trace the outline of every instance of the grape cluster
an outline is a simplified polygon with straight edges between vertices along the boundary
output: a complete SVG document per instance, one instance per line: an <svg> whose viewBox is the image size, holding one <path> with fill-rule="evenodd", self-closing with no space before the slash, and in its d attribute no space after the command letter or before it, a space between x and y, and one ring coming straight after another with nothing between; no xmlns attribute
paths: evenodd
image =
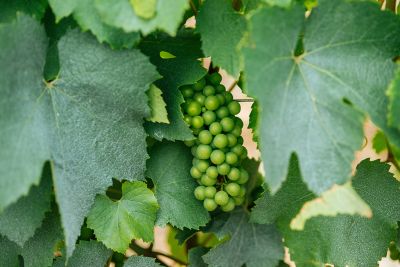
<svg viewBox="0 0 400 267"><path fill-rule="evenodd" d="M234 100L232 94L225 89L221 83L221 76L217 73L212 73L207 75L194 84L181 87L181 91L185 101L182 106L185 121L191 128L197 139L185 142L186 145L191 147L192 155L194 156L193 165L190 171L191 176L196 179L199 185L195 189L194 194L197 199L203 201L204 208L209 211L214 211L219 205L223 211L228 212L234 209L236 205L241 205L244 201L246 192L245 185L249 178L248 172L241 167L241 160L247 157L247 151L243 144L243 139L241 135L243 124L242 120L236 116L240 111L240 106L238 102Z"/></svg>

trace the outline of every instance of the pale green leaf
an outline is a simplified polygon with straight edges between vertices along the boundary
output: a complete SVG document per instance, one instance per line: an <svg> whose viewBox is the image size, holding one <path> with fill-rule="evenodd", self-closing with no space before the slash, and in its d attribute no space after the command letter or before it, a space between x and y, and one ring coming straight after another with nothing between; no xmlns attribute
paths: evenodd
<svg viewBox="0 0 400 267"><path fill-rule="evenodd" d="M94 230L97 239L105 244L107 247L119 252L123 253L127 250L132 239L141 239L147 242L152 242L154 237L153 232L158 206L157 201L152 191L148 189L145 183L141 182L124 182L122 185L122 196L120 200L114 201L103 195L98 195L94 204L88 216L87 223L88 227Z"/></svg>
<svg viewBox="0 0 400 267"><path fill-rule="evenodd" d="M152 179L154 183L156 196L160 207L157 218L157 224L163 226L168 223L182 230L183 227L197 229L201 226L204 226L209 220L208 212L204 209L202 203L195 198L193 192L198 183L190 176L190 170L192 163L192 157L190 153L190 149L180 142L164 142L154 145L149 152L150 158L147 163L147 176Z"/></svg>
<svg viewBox="0 0 400 267"><path fill-rule="evenodd" d="M103 0L96 0L96 6L101 16L102 20L108 24L122 29L126 32L139 31L146 35L158 29L166 32L171 35L175 35L179 25L181 22L185 11L189 6L189 2L186 0L158 0L154 16L149 19L142 18L136 14L129 1L130 0L117 0L113 1Z"/></svg>
<svg viewBox="0 0 400 267"><path fill-rule="evenodd" d="M400 67L398 67L395 74L395 77L390 85L387 93L389 97L390 100L388 117L388 121L391 126L396 127L400 130Z"/></svg>
<svg viewBox="0 0 400 267"><path fill-rule="evenodd" d="M147 120L152 122L161 123L165 123L169 124L168 115L166 108L166 104L162 96L162 92L158 87L153 84L152 84L147 92L147 93L149 100L149 105L151 109L151 115Z"/></svg>
<svg viewBox="0 0 400 267"><path fill-rule="evenodd" d="M141 256L132 256L132 257L125 261L124 267L161 267L161 265L155 262L155 259L153 258Z"/></svg>
<svg viewBox="0 0 400 267"><path fill-rule="evenodd" d="M394 15L380 10L378 5L368 2L351 2L339 0L321 0L309 17L305 19L304 8L299 5L289 9L271 8L263 8L251 18L250 45L244 50L247 88L250 95L257 99L260 109L260 144L267 180L272 192L277 192L286 177L290 157L293 152L297 154L303 176L309 188L317 193L321 193L336 183L340 185L349 179L351 172L351 163L354 158L354 152L360 148L363 140L363 127L364 116L361 111L368 112L373 122L384 130L390 140L398 145L400 144L399 132L386 126L386 116L387 102L385 91L395 66L391 59L399 53L400 45L400 22ZM305 52L301 55L293 55L301 32ZM381 73L378 79L370 73Z"/></svg>
<svg viewBox="0 0 400 267"><path fill-rule="evenodd" d="M243 58L241 52L241 41L243 38L247 27L245 17L234 10L232 6L232 1L226 0L211 0L205 2L202 6L196 19L196 29L201 34L202 44L202 48L206 56L210 56L214 65L219 66L235 77L238 77L243 67Z"/></svg>
<svg viewBox="0 0 400 267"><path fill-rule="evenodd" d="M387 145L388 146L386 137L382 131L377 131L377 132L374 137L372 141L373 149L377 152L375 153L379 153L387 149Z"/></svg>
<svg viewBox="0 0 400 267"><path fill-rule="evenodd" d="M329 190L325 192L319 197L305 203L298 214L292 220L290 224L291 229L296 230L303 230L306 221L313 217L322 216L329 216L334 217L339 214L358 215L369 218L372 218L372 212L369 206L364 202L353 188L352 188L350 183L347 183L341 186L335 185Z"/></svg>
<svg viewBox="0 0 400 267"><path fill-rule="evenodd" d="M23 196L16 202L7 207L0 215L0 234L7 236L8 239L16 243L20 246L23 246L26 241L34 235L36 229L40 227L45 216L45 213L50 210L50 206L52 189L52 180L51 176L50 165L46 164L44 168L40 184L37 186L32 186L27 196Z"/></svg>
<svg viewBox="0 0 400 267"><path fill-rule="evenodd" d="M261 225L248 222L249 216L245 211L238 209L230 213L228 219L219 231L219 235L230 236L229 240L212 249L202 257L209 267L240 267L244 265L248 267L261 267L276 266L281 259L283 259L284 253L282 239L274 225Z"/></svg>
<svg viewBox="0 0 400 267"><path fill-rule="evenodd" d="M157 6L157 0L148 0L144 1L140 0L130 0L130 2L136 15L145 19L149 19L153 17L155 14Z"/></svg>

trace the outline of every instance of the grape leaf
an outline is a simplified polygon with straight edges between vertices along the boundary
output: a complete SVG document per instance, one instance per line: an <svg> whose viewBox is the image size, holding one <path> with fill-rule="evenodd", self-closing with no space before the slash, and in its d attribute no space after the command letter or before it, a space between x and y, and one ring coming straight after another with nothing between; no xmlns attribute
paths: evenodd
<svg viewBox="0 0 400 267"><path fill-rule="evenodd" d="M206 267L208 266L201 257L209 251L209 249L202 247L196 247L191 249L190 249L188 254L189 260L189 267Z"/></svg>
<svg viewBox="0 0 400 267"><path fill-rule="evenodd" d="M19 249L20 249L17 244L9 240L4 236L0 235L0 266L13 267L20 267L20 265L18 257L19 253Z"/></svg>
<svg viewBox="0 0 400 267"><path fill-rule="evenodd" d="M130 33L126 33L120 29L115 28L105 24L94 7L95 0L73 0L67 1L61 0L49 0L49 3L56 16L58 21L62 18L72 14L74 18L82 29L84 31L90 30L97 38L101 42L106 42L114 48L124 48L122 47L130 48L138 42L140 38L140 34L136 32Z"/></svg>
<svg viewBox="0 0 400 267"><path fill-rule="evenodd" d="M370 207L374 216L370 219L358 216L340 215L332 218L320 216L309 219L306 223L303 231L295 231L290 229L290 221L300 210L304 203L315 196L306 186L302 180L296 160L292 159L289 171L289 176L279 191L273 196L267 192L257 201L251 217L253 221L260 223L268 223L276 220L278 227L282 233L285 241L285 245L289 248L292 260L294 260L297 266L322 266L327 263L337 266L375 266L380 259L385 255L390 241L395 240L397 235L397 222L400 218L400 212L397 208L400 203L400 195L399 184L388 171L389 166L378 161L370 162L366 159L358 165L356 174L352 181L353 188ZM276 203L281 203L279 207L275 206Z"/></svg>
<svg viewBox="0 0 400 267"><path fill-rule="evenodd" d="M166 32L171 35L175 35L186 9L190 6L187 0L158 0L157 3L155 14L152 18L148 19L142 18L136 14L129 1L130 0L117 0L113 1L103 0L96 0L96 7L104 21L108 24L122 29L126 32L139 31L146 35L158 29Z"/></svg>
<svg viewBox="0 0 400 267"><path fill-rule="evenodd" d="M155 259L153 258L141 256L132 256L125 261L124 267L161 267L161 265L155 262Z"/></svg>
<svg viewBox="0 0 400 267"><path fill-rule="evenodd" d="M165 123L169 124L168 115L166 108L166 104L162 96L162 92L158 87L153 84L152 84L147 92L147 94L149 98L149 105L151 109L151 115L147 120L152 122Z"/></svg>
<svg viewBox="0 0 400 267"><path fill-rule="evenodd" d="M390 86L387 93L389 97L390 100L388 117L388 121L391 126L396 127L400 130L400 67L398 67L396 71L395 77Z"/></svg>
<svg viewBox="0 0 400 267"><path fill-rule="evenodd" d="M135 14L138 14L136 15L145 19L149 19L153 17L155 14L157 6L157 0L150 0L146 1L136 0L130 0L130 4L131 4L134 10Z"/></svg>
<svg viewBox="0 0 400 267"><path fill-rule="evenodd" d="M14 242L21 246L23 246L26 241L34 235L36 229L41 226L42 222L45 217L45 213L50 210L50 207L52 188L51 172L49 164L46 164L43 170L41 181L39 185L31 187L27 196L23 196L16 202L7 207L0 215L0 234L5 235L9 240Z"/></svg>
<svg viewBox="0 0 400 267"><path fill-rule="evenodd" d="M387 127L385 115L387 107L385 90L395 66L391 59L398 54L400 46L400 21L392 14L380 11L378 6L369 2L350 2L338 0L334 1L321 0L309 17L305 19L303 7L297 5L287 10L276 8L264 8L251 18L251 45L244 50L247 87L250 94L256 98L260 107L260 146L268 183L273 194L277 191L286 177L290 155L294 152L298 155L302 173L309 188L318 194L323 192L336 183L341 184L349 179L351 171L351 163L354 158L354 152L361 146L363 138L362 126L364 117L360 110L368 112L374 123L383 129L396 144L400 143L399 132ZM303 43L305 51L302 55L294 55L300 33L304 33ZM370 74L375 72L384 72L379 79Z"/></svg>
<svg viewBox="0 0 400 267"><path fill-rule="evenodd" d="M289 7L292 2L292 0L261 0L264 2L270 5L275 6L285 7Z"/></svg>
<svg viewBox="0 0 400 267"><path fill-rule="evenodd" d="M214 64L223 68L229 73L235 77L238 77L243 67L243 58L241 52L241 42L247 27L245 17L234 10L232 6L232 2L228 0L215 0L211 1L206 1L202 6L196 19L196 28L201 35L202 43L202 48L206 56L211 56L213 63Z"/></svg>
<svg viewBox="0 0 400 267"><path fill-rule="evenodd" d="M184 102L183 97L177 87L187 84L192 84L205 75L206 71L197 59L202 57L200 38L190 30L181 30L176 37L170 37L164 34L155 34L147 37L141 42L140 47L143 53L150 57L150 61L156 66L163 78L155 83L162 90L164 99L167 104L168 117L171 124L165 124L145 122L146 131L153 137L159 140L164 138L170 140L186 140L194 138L192 132L183 120L183 116L180 105ZM163 59L159 54L164 51L176 56L173 58Z"/></svg>
<svg viewBox="0 0 400 267"><path fill-rule="evenodd" d="M180 229L184 227L196 229L206 224L209 220L209 214L203 207L202 203L194 198L193 192L197 184L190 175L190 170L192 163L192 157L190 153L190 149L182 143L176 143L164 141L164 142L154 145L149 152L150 158L147 163L147 176L153 180L155 188L155 193L160 207L157 218L157 225L164 226L169 223Z"/></svg>
<svg viewBox="0 0 400 267"><path fill-rule="evenodd" d="M251 111L249 117L249 121L248 128L252 130L253 138L252 136L253 141L257 143L258 146L259 140L259 109L258 104L256 101L252 104L251 109Z"/></svg>
<svg viewBox="0 0 400 267"><path fill-rule="evenodd" d="M5 97L1 99L0 112L1 133L0 170L0 201L2 209L28 191L30 184L37 184L43 164L47 159L51 159L54 167L54 186L66 237L67 254L71 256L80 227L94 200L95 195L103 192L111 183L111 177L133 180L144 179L146 152L145 132L142 126L143 119L149 115L146 92L152 82L159 77L155 69L138 50L114 51L97 43L91 36L74 31L67 33L59 42L60 65L61 69L59 79L46 86L42 84L42 72L44 63L46 43L44 31L34 20L21 16L17 22L0 27L0 38L8 41L0 43L1 73L0 93ZM26 70L21 73L18 69ZM125 69L131 70L128 74Z"/></svg>
<svg viewBox="0 0 400 267"><path fill-rule="evenodd" d="M376 153L379 153L387 149L387 145L388 146L386 137L382 131L378 131L375 135L372 141L373 145L373 149L374 149Z"/></svg>
<svg viewBox="0 0 400 267"><path fill-rule="evenodd" d="M34 1L24 0L15 0L11 1L5 0L0 0L0 22L9 22L16 18L17 12L22 12L28 15L33 16L36 20L40 21L44 16L47 5L47 0L38 0Z"/></svg>
<svg viewBox="0 0 400 267"><path fill-rule="evenodd" d="M240 267L245 265L249 267L268 266L276 266L281 258L283 260L284 253L282 239L274 225L262 225L248 222L249 216L245 211L237 209L231 213L228 219L219 231L218 235L223 236L229 235L230 239L214 248L203 256L204 261L211 267L216 266L223 266Z"/></svg>
<svg viewBox="0 0 400 267"><path fill-rule="evenodd" d="M157 201L152 191L148 189L145 183L141 182L124 182L122 185L122 196L120 200L114 201L103 195L98 195L92 208L88 216L87 223L88 227L93 229L98 240L102 242L108 247L118 252L123 253L127 250L132 239L141 239L147 242L151 242L154 238L153 231L155 221L158 207Z"/></svg>
<svg viewBox="0 0 400 267"><path fill-rule="evenodd" d="M77 245L76 249L73 254L68 261L67 267L77 267L100 266L105 266L108 260L112 256L112 251L108 249L102 244L94 240L86 241L81 240Z"/></svg>

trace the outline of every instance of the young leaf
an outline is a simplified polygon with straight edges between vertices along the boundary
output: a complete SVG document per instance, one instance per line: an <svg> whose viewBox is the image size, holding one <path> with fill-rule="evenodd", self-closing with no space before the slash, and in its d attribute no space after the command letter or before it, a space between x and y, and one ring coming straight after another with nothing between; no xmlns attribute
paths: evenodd
<svg viewBox="0 0 400 267"><path fill-rule="evenodd" d="M141 182L124 182L122 186L122 198L116 202L103 195L98 195L94 204L88 216L87 223L88 227L94 230L97 239L113 250L118 252L123 253L127 250L132 239L141 239L147 242L153 241L153 230L158 207L157 201L151 190L148 189L145 183Z"/></svg>
<svg viewBox="0 0 400 267"><path fill-rule="evenodd" d="M178 228L183 230L183 227L197 229L201 226L204 226L209 220L209 214L203 207L202 203L195 198L193 192L197 184L190 175L190 171L192 159L189 148L182 143L165 142L154 145L149 152L150 158L147 163L147 176L152 179L154 183L156 196L160 206L157 218L157 225L164 226L169 223Z"/></svg>
<svg viewBox="0 0 400 267"><path fill-rule="evenodd" d="M251 18L251 44L244 50L247 88L250 94L257 99L260 109L260 145L268 183L273 193L277 191L286 177L290 155L294 152L298 155L303 176L309 188L316 193L321 193L329 188L335 183L344 183L350 176L354 152L361 146L363 138L362 126L364 117L360 110L368 112L374 123L381 127L396 144L400 144L399 132L387 127L385 117L387 105L385 90L395 67L392 58L398 54L400 46L400 22L394 15L380 11L378 6L369 2L357 2L322 0L306 20L302 6L295 6L287 10L276 8L263 8ZM302 40L305 51L301 56L294 53L301 32L304 36ZM373 76L373 72L384 73L377 79Z"/></svg>
<svg viewBox="0 0 400 267"><path fill-rule="evenodd" d="M181 30L176 37L170 37L164 34L155 34L147 37L141 42L140 47L143 53L150 57L151 62L156 65L159 73L164 77L155 84L162 90L164 99L167 104L168 117L171 124L165 124L145 122L146 131L153 137L159 140L165 139L172 140L184 140L193 139L192 132L183 120L183 116L180 105L184 102L184 98L177 87L187 84L192 84L205 75L206 71L197 59L202 57L200 46L201 45L199 36L194 34L189 30ZM162 51L176 56L172 58L163 58L159 55Z"/></svg>
<svg viewBox="0 0 400 267"><path fill-rule="evenodd" d="M155 259L153 258L141 256L132 256L125 262L124 267L161 267L161 265L155 262Z"/></svg>
<svg viewBox="0 0 400 267"><path fill-rule="evenodd" d="M36 229L40 227L45 216L45 213L50 210L50 206L52 189L52 180L50 166L49 164L45 164L40 184L37 186L32 186L27 196L23 196L16 202L7 207L0 215L0 234L7 236L9 240L14 242L20 246L23 246L26 241L34 235Z"/></svg>
<svg viewBox="0 0 400 267"><path fill-rule="evenodd" d="M388 148L388 146L386 137L382 131L378 131L375 135L372 141L373 145L373 149L374 149L376 153L379 153L383 151Z"/></svg>
<svg viewBox="0 0 400 267"><path fill-rule="evenodd" d="M247 27L245 17L237 12L233 9L231 1L227 0L214 0L210 1L205 1L200 10L199 14L196 19L197 23L196 28L201 35L202 43L202 48L206 56L211 56L214 64L223 68L229 73L235 77L238 77L243 67L243 58L241 52L241 41L243 38Z"/></svg>
<svg viewBox="0 0 400 267"><path fill-rule="evenodd" d="M149 105L151 109L151 115L147 120L152 122L165 123L169 124L168 116L166 108L166 104L162 96L162 92L158 87L153 84L152 84L147 92L147 94L149 98Z"/></svg>
<svg viewBox="0 0 400 267"><path fill-rule="evenodd" d="M283 257L284 253L282 239L275 227L272 225L261 225L248 222L249 216L245 211L237 209L230 214L229 218L220 230L218 234L224 236L229 235L230 239L214 248L202 257L207 264L211 267L223 266L240 267L244 265L251 267L276 266Z"/></svg>
<svg viewBox="0 0 400 267"><path fill-rule="evenodd" d="M391 126L396 127L400 130L400 67L398 67L396 71L395 77L391 84L387 93L389 97L390 100L388 117L388 121Z"/></svg>
<svg viewBox="0 0 400 267"><path fill-rule="evenodd" d="M154 16L148 19L143 18L135 12L128 0L117 0L111 2L107 0L96 0L96 7L103 21L108 24L122 29L126 32L139 31L146 35L156 30L157 29L162 30L171 35L174 36L183 16L185 11L189 6L189 2L185 0L158 0Z"/></svg>

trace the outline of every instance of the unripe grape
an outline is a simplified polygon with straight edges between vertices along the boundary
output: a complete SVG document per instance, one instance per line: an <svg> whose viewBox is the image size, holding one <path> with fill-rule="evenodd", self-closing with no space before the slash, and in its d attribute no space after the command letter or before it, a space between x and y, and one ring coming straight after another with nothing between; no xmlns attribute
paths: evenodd
<svg viewBox="0 0 400 267"><path fill-rule="evenodd" d="M242 136L238 136L237 138L237 142L242 145L243 145L244 141Z"/></svg>
<svg viewBox="0 0 400 267"><path fill-rule="evenodd" d="M213 110L211 111L217 110L220 105L219 101L217 97L213 95L209 96L207 96L204 103L205 107L209 110Z"/></svg>
<svg viewBox="0 0 400 267"><path fill-rule="evenodd" d="M216 114L219 119L225 118L226 117L230 115L228 108L225 106L223 106L221 107L216 110Z"/></svg>
<svg viewBox="0 0 400 267"><path fill-rule="evenodd" d="M194 94L194 93L193 89L189 86L185 86L181 88L182 96L183 94L184 98L191 98Z"/></svg>
<svg viewBox="0 0 400 267"><path fill-rule="evenodd" d="M196 91L201 91L204 87L206 85L206 81L205 78L202 78L193 85L193 89Z"/></svg>
<svg viewBox="0 0 400 267"><path fill-rule="evenodd" d="M230 133L227 134L228 142L228 146L231 147L235 146L237 143L237 137Z"/></svg>
<svg viewBox="0 0 400 267"><path fill-rule="evenodd" d="M233 119L229 117L227 117L223 118L220 122L220 123L222 127L223 131L227 132L231 132L234 128L234 123ZM192 125L193 123L193 118L192 120Z"/></svg>
<svg viewBox="0 0 400 267"><path fill-rule="evenodd" d="M202 172L197 168L193 166L192 168L191 166L190 173L193 178L198 179L202 177Z"/></svg>
<svg viewBox="0 0 400 267"><path fill-rule="evenodd" d="M233 100L233 96L230 92L226 91L224 92L225 102L225 103L229 103Z"/></svg>
<svg viewBox="0 0 400 267"><path fill-rule="evenodd" d="M213 139L213 135L207 130L203 130L199 133L198 137L198 141L199 140L201 144L205 144L207 145L211 143Z"/></svg>
<svg viewBox="0 0 400 267"><path fill-rule="evenodd" d="M241 155L241 159L245 159L247 157L248 153L247 149L244 147L243 146L243 151Z"/></svg>
<svg viewBox="0 0 400 267"><path fill-rule="evenodd" d="M223 164L217 166L218 173L221 175L228 175L228 172L229 174L231 168L229 164L225 163L221 163Z"/></svg>
<svg viewBox="0 0 400 267"><path fill-rule="evenodd" d="M213 179L216 179L218 176L218 172L217 167L213 166L209 166L206 170L206 172L207 176L208 176Z"/></svg>
<svg viewBox="0 0 400 267"><path fill-rule="evenodd" d="M238 205L236 206L241 205L242 205L244 201L244 198L242 197L234 197L233 200L234 198L235 205Z"/></svg>
<svg viewBox="0 0 400 267"><path fill-rule="evenodd" d="M243 169L241 169L240 173L240 177L237 181L238 184L244 184L248 181L249 177L249 175L247 171Z"/></svg>
<svg viewBox="0 0 400 267"><path fill-rule="evenodd" d="M191 116L196 116L200 114L201 112L201 105L197 102L193 101L189 103L188 104L186 110L187 113Z"/></svg>
<svg viewBox="0 0 400 267"><path fill-rule="evenodd" d="M225 87L221 84L217 84L215 88L216 88L216 92L218 93L222 93L226 91Z"/></svg>
<svg viewBox="0 0 400 267"><path fill-rule="evenodd" d="M224 95L220 94L217 94L216 97L218 98L220 105L224 105L225 103L225 99Z"/></svg>
<svg viewBox="0 0 400 267"><path fill-rule="evenodd" d="M232 134L238 137L241 135L242 130L243 129L237 126L234 126L233 130L231 132Z"/></svg>
<svg viewBox="0 0 400 267"><path fill-rule="evenodd" d="M204 124L203 118L200 116L196 116L192 118L192 126L197 129L201 128Z"/></svg>
<svg viewBox="0 0 400 267"><path fill-rule="evenodd" d="M197 147L199 147L195 145L191 147L191 153L195 158L197 154Z"/></svg>
<svg viewBox="0 0 400 267"><path fill-rule="evenodd" d="M193 98L195 101L196 102L200 104L200 106L203 106L206 98L203 94L199 93L195 93Z"/></svg>
<svg viewBox="0 0 400 267"><path fill-rule="evenodd" d="M237 163L238 161L238 156L233 152L228 152L227 154L226 152L225 159L226 163L231 164L229 165L233 165Z"/></svg>
<svg viewBox="0 0 400 267"><path fill-rule="evenodd" d="M211 74L208 76L208 80L211 81L209 82L215 85L221 84L220 83L222 79L221 75L219 73L215 72Z"/></svg>
<svg viewBox="0 0 400 267"><path fill-rule="evenodd" d="M222 127L220 123L218 122L215 122L211 123L211 124L209 128L210 133L213 135L217 135L221 133L222 131Z"/></svg>
<svg viewBox="0 0 400 267"><path fill-rule="evenodd" d="M229 171L228 177L230 180L235 181L239 179L240 179L240 170L237 168L231 168L230 173Z"/></svg>
<svg viewBox="0 0 400 267"><path fill-rule="evenodd" d="M215 150L211 152L210 158L211 162L217 165L222 164L225 160L225 154L220 150Z"/></svg>
<svg viewBox="0 0 400 267"><path fill-rule="evenodd" d="M221 207L221 209L225 212L229 212L233 210L234 210L235 206L235 203L233 199L231 198L229 198L229 200L227 204Z"/></svg>
<svg viewBox="0 0 400 267"><path fill-rule="evenodd" d="M212 111L205 111L202 115L204 120L204 124L206 125L210 125L212 123L216 120L216 114Z"/></svg>
<svg viewBox="0 0 400 267"><path fill-rule="evenodd" d="M204 128L202 127L200 128L195 128L197 129L193 128L192 127L192 131L194 135L198 135Z"/></svg>
<svg viewBox="0 0 400 267"><path fill-rule="evenodd" d="M241 108L239 103L236 101L231 101L228 105L228 107L230 114L235 115L236 115L240 112Z"/></svg>
<svg viewBox="0 0 400 267"><path fill-rule="evenodd" d="M188 115L185 115L184 117L184 121L190 126L191 125L192 117Z"/></svg>
<svg viewBox="0 0 400 267"><path fill-rule="evenodd" d="M226 135L222 134L219 134L215 136L213 140L213 144L216 145L214 146L221 149L226 147L228 144L228 139Z"/></svg>
<svg viewBox="0 0 400 267"><path fill-rule="evenodd" d="M234 121L235 119L235 126L238 126L239 128L243 128L244 125L242 120L240 118L236 117L235 117Z"/></svg>
<svg viewBox="0 0 400 267"><path fill-rule="evenodd" d="M215 194L214 199L216 203L217 204L221 206L223 206L227 204L228 204L229 198L228 194L224 191L219 191Z"/></svg>
<svg viewBox="0 0 400 267"><path fill-rule="evenodd" d="M210 158L210 156L212 152L212 148L208 145L207 145L202 144L197 147L196 154L197 158L202 159L206 159Z"/></svg>
<svg viewBox="0 0 400 267"><path fill-rule="evenodd" d="M195 189L194 194L196 199L200 200L204 200L205 198L205 187L203 186L197 186Z"/></svg>
<svg viewBox="0 0 400 267"><path fill-rule="evenodd" d="M214 95L215 93L215 89L214 87L210 85L206 85L203 89L203 94L206 96Z"/></svg>
<svg viewBox="0 0 400 267"><path fill-rule="evenodd" d="M235 146L231 148L232 153L233 152L239 157L241 156L244 150L244 147L240 144L239 144L235 145Z"/></svg>
<svg viewBox="0 0 400 267"><path fill-rule="evenodd" d="M240 186L236 183L229 183L225 186L224 190L230 195L234 197L239 195L240 191Z"/></svg>
<svg viewBox="0 0 400 267"><path fill-rule="evenodd" d="M214 211L217 207L217 205L213 199L206 198L203 203L204 208L208 211Z"/></svg>
<svg viewBox="0 0 400 267"><path fill-rule="evenodd" d="M189 147L193 146L194 144L195 146L196 140L187 140L183 142L185 143L184 144Z"/></svg>
<svg viewBox="0 0 400 267"><path fill-rule="evenodd" d="M244 186L240 186L239 198L240 197L244 197L246 193L246 188Z"/></svg>
<svg viewBox="0 0 400 267"><path fill-rule="evenodd" d="M205 188L205 197L208 198L214 198L214 197L216 193L216 188L212 186L208 186L206 187Z"/></svg>
<svg viewBox="0 0 400 267"><path fill-rule="evenodd" d="M207 186L211 186L215 184L216 184L216 179L214 179L205 174L203 174L200 179L201 184Z"/></svg>
<svg viewBox="0 0 400 267"><path fill-rule="evenodd" d="M206 160L198 160L195 165L195 166L198 170L202 172L206 172L206 170L207 170L209 166L209 162Z"/></svg>

